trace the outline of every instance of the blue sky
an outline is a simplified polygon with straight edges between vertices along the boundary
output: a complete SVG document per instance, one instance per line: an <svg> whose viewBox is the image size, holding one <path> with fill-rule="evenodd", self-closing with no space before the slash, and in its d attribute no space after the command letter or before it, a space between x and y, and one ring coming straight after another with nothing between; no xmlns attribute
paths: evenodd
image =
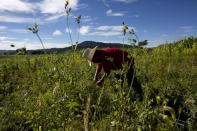
<svg viewBox="0 0 197 131"><path fill-rule="evenodd" d="M70 0L70 6L72 9L69 21L71 29L71 33L75 42L77 38L77 25L73 19L79 15L82 15L79 42L87 41L97 41L113 43L122 43L122 21L124 21L127 26L134 29L140 40L148 39L149 43L149 47L157 46L166 42L171 42L182 39L189 36L197 36L197 0ZM5 50L20 48L25 46L28 49L38 49L42 47L36 36L26 29L26 26L32 26L36 22L39 26L39 32L38 32L44 43L46 48L70 46L71 43L67 32L66 21L66 16L64 6L66 0L0 0L0 50ZM15 45L15 48L10 47L11 43ZM127 37L126 42L127 44Z"/></svg>

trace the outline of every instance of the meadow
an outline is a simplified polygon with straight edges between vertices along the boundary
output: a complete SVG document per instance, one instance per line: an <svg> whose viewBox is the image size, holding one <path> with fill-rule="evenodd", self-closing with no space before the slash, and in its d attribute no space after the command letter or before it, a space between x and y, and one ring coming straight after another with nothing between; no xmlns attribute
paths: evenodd
<svg viewBox="0 0 197 131"><path fill-rule="evenodd" d="M86 59L82 58L82 54L84 50L70 51L60 54L24 55L0 55L0 130L62 130L100 130L98 131L108 130L187 130L191 131L197 129L197 105L196 101L197 97L197 39L192 37L176 42L172 44L166 44L151 49L143 48L123 49L128 51L135 59L135 66L136 76L142 85L143 93L143 100L139 101L138 96L132 88L121 87L120 81L114 78L114 72L106 79L102 86L98 86L93 83L93 77L96 69L96 65L90 67Z"/></svg>

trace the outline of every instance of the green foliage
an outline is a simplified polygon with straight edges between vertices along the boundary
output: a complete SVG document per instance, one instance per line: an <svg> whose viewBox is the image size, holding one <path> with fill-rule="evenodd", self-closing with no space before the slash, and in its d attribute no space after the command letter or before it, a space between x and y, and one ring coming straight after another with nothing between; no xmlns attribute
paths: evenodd
<svg viewBox="0 0 197 131"><path fill-rule="evenodd" d="M184 129L192 130L196 129L196 103L197 93L196 89L197 83L197 51L196 47L197 43L197 38L188 38L173 44L169 44L151 49L142 48L127 49L135 58L135 65L136 75L143 88L143 102L138 101L138 95L131 88L127 88L126 85L122 88L120 80L114 79L114 72L112 72L101 87L96 86L92 81L94 74L96 65L90 68L86 59L82 58L82 50L67 52L63 54L37 55L32 56L28 55L20 55L0 56L0 109L0 130L25 130L29 129L38 130L84 130L85 126L84 121L86 120L89 130L186 130ZM127 71L126 66L123 71Z"/></svg>
<svg viewBox="0 0 197 131"><path fill-rule="evenodd" d="M148 44L148 41L146 40L142 41L141 40L138 44L138 46L144 46Z"/></svg>
<svg viewBox="0 0 197 131"><path fill-rule="evenodd" d="M20 48L16 50L16 54L19 55L23 55L27 54L27 51L25 47L24 48Z"/></svg>

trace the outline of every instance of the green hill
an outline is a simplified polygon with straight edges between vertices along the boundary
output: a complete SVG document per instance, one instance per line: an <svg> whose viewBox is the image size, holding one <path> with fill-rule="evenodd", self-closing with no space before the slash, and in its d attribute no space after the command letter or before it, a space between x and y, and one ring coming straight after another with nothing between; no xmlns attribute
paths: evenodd
<svg viewBox="0 0 197 131"><path fill-rule="evenodd" d="M78 49L82 50L80 49L90 48L94 48L95 46L99 46L101 48L122 48L123 45L119 43L107 43L99 42L89 41L85 41L79 44L78 45ZM57 53L65 53L66 51L70 51L72 50L72 46L68 46L70 47L60 48L56 48L46 49L46 50L48 54ZM30 54L42 54L45 52L41 49L37 49L39 50L29 50L27 51L29 55ZM0 50L0 54L14 54L17 52L14 50ZM126 45L125 43L125 48L133 48L129 45Z"/></svg>

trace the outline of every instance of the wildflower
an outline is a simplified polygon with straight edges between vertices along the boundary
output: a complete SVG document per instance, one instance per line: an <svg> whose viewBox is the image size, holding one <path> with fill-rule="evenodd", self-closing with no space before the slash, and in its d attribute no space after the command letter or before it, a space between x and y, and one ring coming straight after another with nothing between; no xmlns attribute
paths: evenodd
<svg viewBox="0 0 197 131"><path fill-rule="evenodd" d="M45 52L46 53L47 53L44 46L42 41L39 35L38 34L38 24L37 26L36 22L32 28L31 27L27 27L25 28L31 31L32 31L33 34L37 34L36 35L40 41L42 45Z"/></svg>
<svg viewBox="0 0 197 131"><path fill-rule="evenodd" d="M79 16L75 18L76 23L79 24L80 24L81 16L80 14Z"/></svg>
<svg viewBox="0 0 197 131"><path fill-rule="evenodd" d="M123 29L124 30L126 31L128 28L127 26L124 26Z"/></svg>
<svg viewBox="0 0 197 131"><path fill-rule="evenodd" d="M71 11L71 8L70 8L66 10L67 15L69 15Z"/></svg>
<svg viewBox="0 0 197 131"><path fill-rule="evenodd" d="M134 29L130 29L129 34L134 34Z"/></svg>
<svg viewBox="0 0 197 131"><path fill-rule="evenodd" d="M167 103L166 99L165 101L164 99L163 104L166 105Z"/></svg>
<svg viewBox="0 0 197 131"><path fill-rule="evenodd" d="M38 32L38 25L35 23L33 28L29 27L27 27L25 28L31 31L33 32L31 33L35 33L34 34Z"/></svg>
<svg viewBox="0 0 197 131"><path fill-rule="evenodd" d="M69 0L66 0L65 9L66 9L69 3Z"/></svg>
<svg viewBox="0 0 197 131"><path fill-rule="evenodd" d="M127 25L123 26L123 34L125 37L126 31L128 28L127 26L126 26Z"/></svg>
<svg viewBox="0 0 197 131"><path fill-rule="evenodd" d="M32 28L30 27L27 27L25 28L29 30L32 31Z"/></svg>

